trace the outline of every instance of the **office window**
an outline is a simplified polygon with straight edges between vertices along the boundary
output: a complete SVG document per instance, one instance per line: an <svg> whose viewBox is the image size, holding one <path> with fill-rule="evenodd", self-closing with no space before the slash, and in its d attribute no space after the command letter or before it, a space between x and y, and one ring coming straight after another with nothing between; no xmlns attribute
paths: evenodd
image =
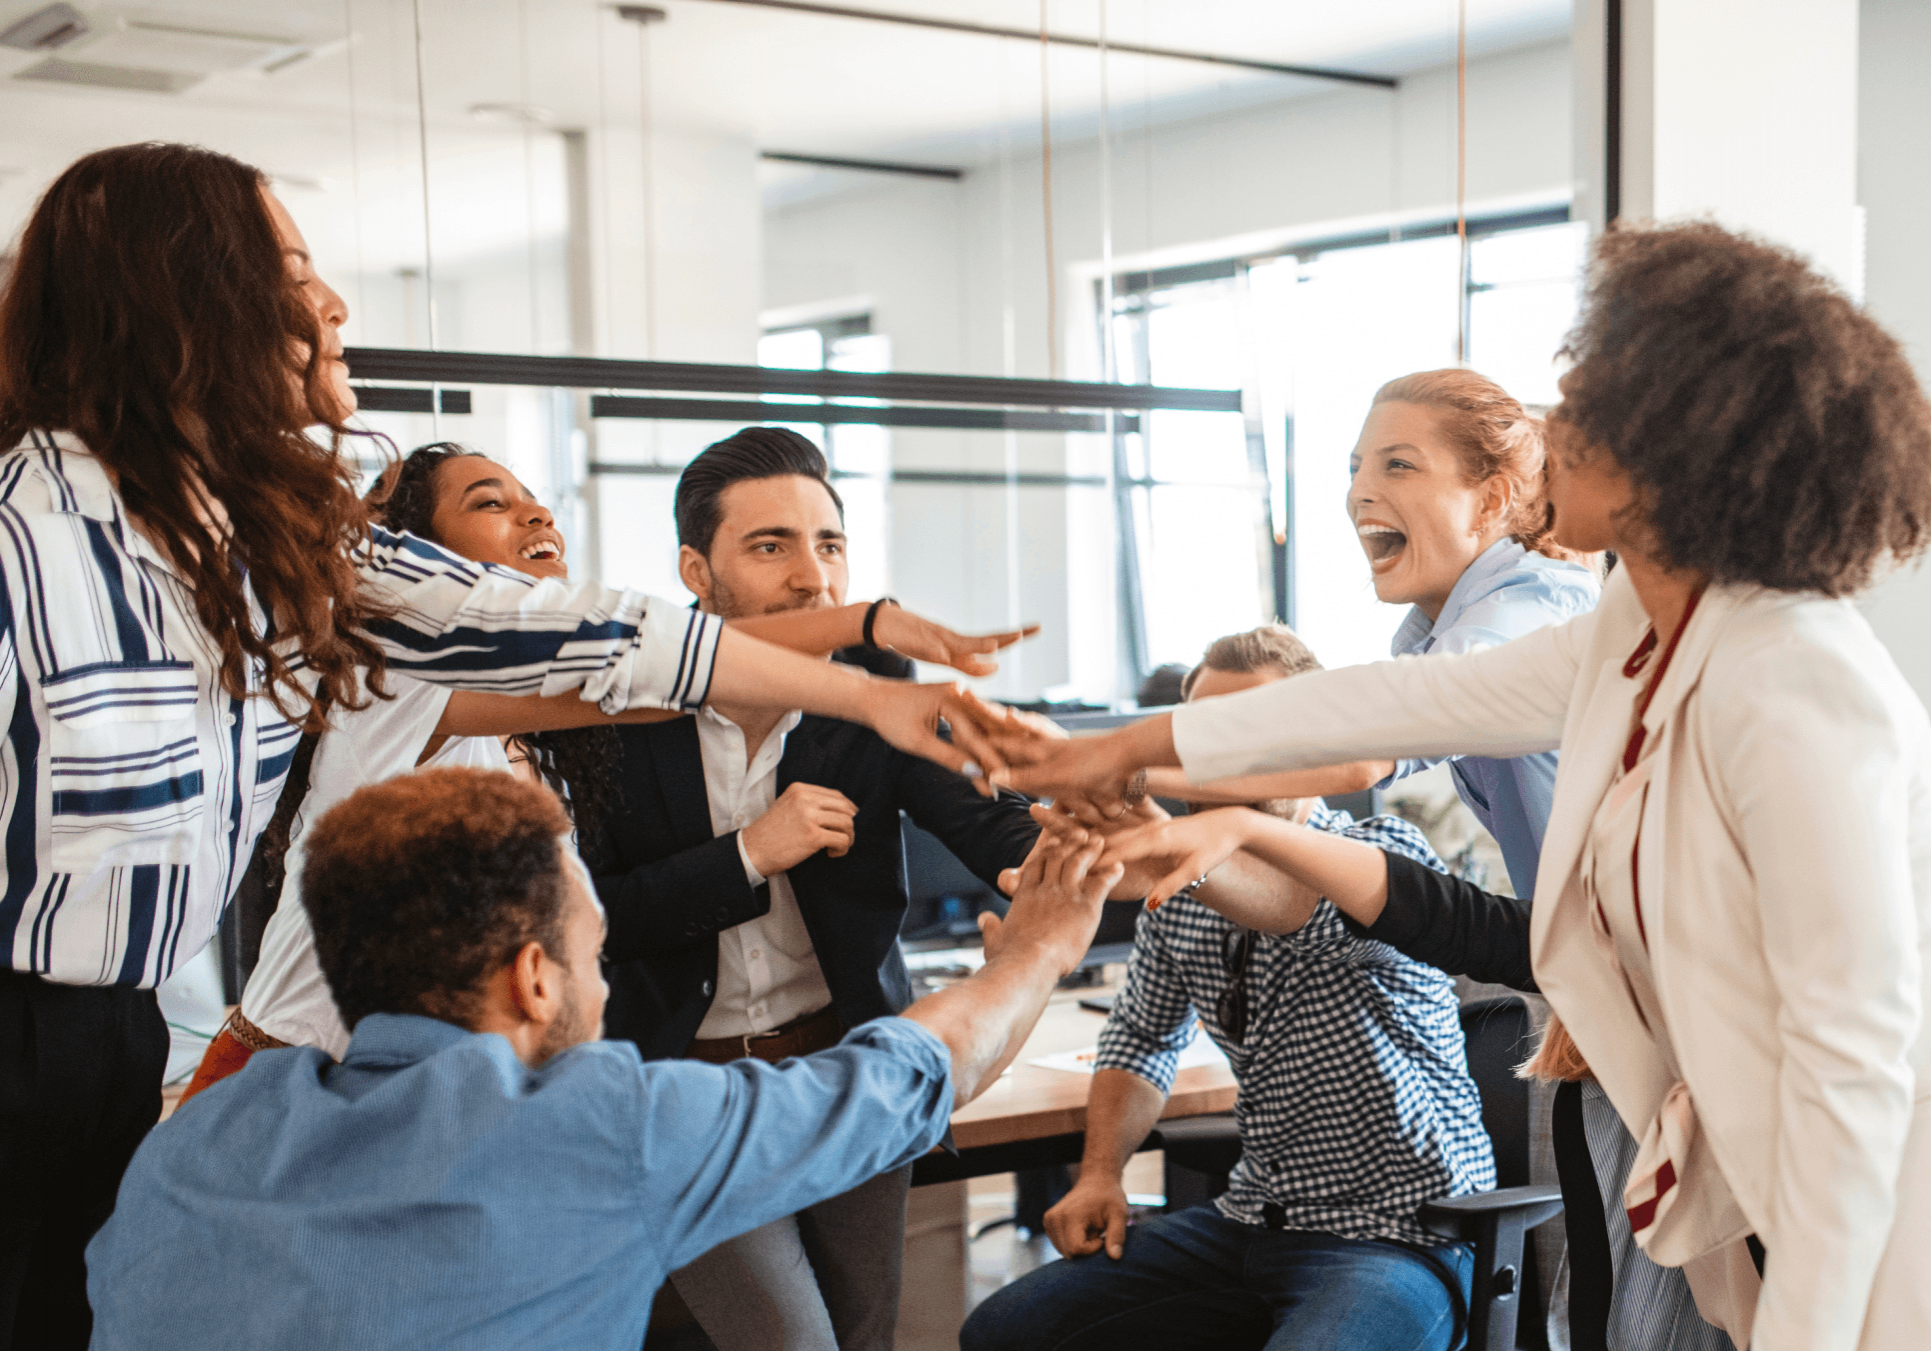
<svg viewBox="0 0 1931 1351"><path fill-rule="evenodd" d="M1118 435L1116 500L1123 515L1121 541L1127 550L1128 584L1137 590L1138 615L1123 615L1138 669L1133 677L1164 663L1192 664L1206 645L1222 634L1251 627L1271 613L1263 479L1241 420L1224 414L1157 411L1139 416L1137 431ZM1171 386L1238 388L1243 359L1243 300L1236 277L1169 286L1127 298L1115 330L1125 379Z"/></svg>
<svg viewBox="0 0 1931 1351"><path fill-rule="evenodd" d="M807 424L793 428L824 447L844 506L848 537L854 542L848 554L852 598L869 598L889 594L891 588L889 488L892 453L891 429L876 426ZM869 314L766 332L758 339L757 360L761 366L795 369L819 369L880 373L891 369L890 337L872 332ZM767 401L799 402L798 396L767 396Z"/></svg>
<svg viewBox="0 0 1931 1351"><path fill-rule="evenodd" d="M1192 662L1211 638L1279 616L1289 620L1328 666L1382 659L1407 607L1380 604L1346 510L1347 464L1375 390L1398 375L1455 364L1458 328L1466 321L1469 363L1532 406L1555 402L1556 350L1574 317L1587 228L1559 210L1471 222L1469 276L1460 277L1461 252L1451 224L1438 223L1402 232L1311 243L1288 252L1122 278L1114 309L1122 380L1244 389L1248 428L1206 415L1161 412L1148 419L1143 435L1122 438L1122 603L1139 607L1143 670L1166 661Z"/></svg>

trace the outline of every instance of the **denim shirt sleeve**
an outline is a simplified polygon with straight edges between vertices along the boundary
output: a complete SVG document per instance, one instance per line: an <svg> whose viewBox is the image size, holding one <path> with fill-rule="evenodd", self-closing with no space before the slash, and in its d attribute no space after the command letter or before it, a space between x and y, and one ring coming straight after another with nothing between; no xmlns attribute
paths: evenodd
<svg viewBox="0 0 1931 1351"><path fill-rule="evenodd" d="M905 1018L883 1018L859 1026L834 1048L774 1065L751 1058L720 1067L691 1060L639 1063L639 1218L667 1236L666 1269L677 1269L729 1238L806 1208L916 1159L939 1143L953 1104L950 1052L935 1035Z"/></svg>

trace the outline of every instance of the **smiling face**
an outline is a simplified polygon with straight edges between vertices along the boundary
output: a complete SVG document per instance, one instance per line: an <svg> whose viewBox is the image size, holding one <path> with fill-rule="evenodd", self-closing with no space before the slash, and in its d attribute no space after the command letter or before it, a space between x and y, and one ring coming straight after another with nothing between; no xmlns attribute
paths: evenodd
<svg viewBox="0 0 1931 1351"><path fill-rule="evenodd" d="M568 577L564 540L555 527L553 515L503 466L483 456L460 455L443 462L435 471L435 509L430 521L434 539L450 550L477 561L504 565L537 577Z"/></svg>
<svg viewBox="0 0 1931 1351"><path fill-rule="evenodd" d="M1390 401L1373 407L1350 459L1351 479L1346 505L1371 566L1376 594L1383 602L1415 604L1432 619L1437 616L1466 567L1505 534L1511 489L1501 476L1479 484L1468 483L1459 456L1442 432L1437 415L1425 406Z"/></svg>
<svg viewBox="0 0 1931 1351"><path fill-rule="evenodd" d="M687 544L680 549L680 575L705 611L731 619L793 610L842 606L850 579L842 517L823 482L806 475L788 474L733 483L720 496L720 521L706 556Z"/></svg>
<svg viewBox="0 0 1931 1351"><path fill-rule="evenodd" d="M277 234L290 276L303 300L315 313L324 341L324 383L334 407L316 410L339 422L354 414L358 406L357 396L348 382L348 367L343 360L340 328L349 315L344 299L315 274L307 243L285 207L272 192L261 193ZM299 357L305 364L308 356L305 343Z"/></svg>

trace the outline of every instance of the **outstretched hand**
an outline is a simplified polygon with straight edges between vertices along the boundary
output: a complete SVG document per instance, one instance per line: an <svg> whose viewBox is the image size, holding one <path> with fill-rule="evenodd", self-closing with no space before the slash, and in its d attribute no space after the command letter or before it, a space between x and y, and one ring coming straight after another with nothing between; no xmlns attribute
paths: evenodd
<svg viewBox="0 0 1931 1351"><path fill-rule="evenodd" d="M1171 819L1166 811L1148 798L1113 819L1104 818L1084 803L1080 812L1070 811L1063 800L1050 805L1034 804L1029 811L1044 834L1055 835L1069 843L1082 844L1094 836L1104 840L1139 827ZM1154 862L1127 863L1107 898L1116 901L1139 900L1167 869ZM1018 881L1019 869L1009 867L999 874L998 883L1002 892L1010 897Z"/></svg>
<svg viewBox="0 0 1931 1351"><path fill-rule="evenodd" d="M1124 870L1118 865L1100 865L1104 839L1083 831L1077 836L1043 831L1013 879L1011 907L1003 920L988 911L979 917L987 960L995 959L1012 943L1038 942L1052 951L1063 974L1074 969L1087 950L1098 927L1103 901Z"/></svg>
<svg viewBox="0 0 1931 1351"><path fill-rule="evenodd" d="M991 796L998 776L1006 772L1005 750L1064 734L1044 720L988 701L961 684L876 680L865 693L866 722L891 745L962 773L974 780L981 793ZM941 721L950 728L952 738L949 743L938 735Z"/></svg>
<svg viewBox="0 0 1931 1351"><path fill-rule="evenodd" d="M1115 835L1106 843L1105 862L1126 868L1143 861L1161 874L1146 890L1148 909L1153 909L1178 892L1192 887L1247 843L1249 827L1258 814L1244 808L1230 807L1141 826Z"/></svg>
<svg viewBox="0 0 1931 1351"><path fill-rule="evenodd" d="M873 635L877 644L915 660L949 666L970 676L986 676L996 673L1000 664L991 654L1037 633L1040 626L1035 624L1020 629L974 636L964 635L897 605L880 606L873 620Z"/></svg>

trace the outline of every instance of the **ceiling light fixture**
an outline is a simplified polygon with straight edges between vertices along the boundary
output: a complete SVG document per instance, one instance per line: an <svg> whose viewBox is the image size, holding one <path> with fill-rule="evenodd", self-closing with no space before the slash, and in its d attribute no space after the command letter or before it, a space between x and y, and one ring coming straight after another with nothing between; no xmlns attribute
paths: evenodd
<svg viewBox="0 0 1931 1351"><path fill-rule="evenodd" d="M554 124L558 118L555 111L543 105L521 102L481 102L468 107L468 116L479 121L495 123L509 123L533 127L545 127Z"/></svg>

